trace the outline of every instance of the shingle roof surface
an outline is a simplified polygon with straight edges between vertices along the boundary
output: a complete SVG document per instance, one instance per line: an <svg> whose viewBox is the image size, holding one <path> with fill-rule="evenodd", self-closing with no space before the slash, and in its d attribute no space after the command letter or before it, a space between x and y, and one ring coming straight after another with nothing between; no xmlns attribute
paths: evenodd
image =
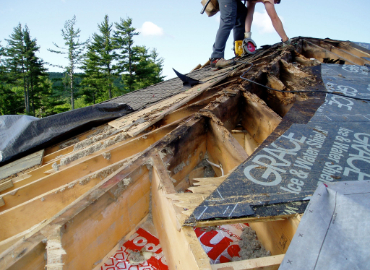
<svg viewBox="0 0 370 270"><path fill-rule="evenodd" d="M182 81L178 78L174 78L148 87L134 91L116 98L109 100L108 103L124 103L128 105L136 111L145 107L150 104L152 104L169 97L175 95L184 91ZM214 73L209 66L198 70L185 74L190 77L198 80L202 80L210 76Z"/></svg>

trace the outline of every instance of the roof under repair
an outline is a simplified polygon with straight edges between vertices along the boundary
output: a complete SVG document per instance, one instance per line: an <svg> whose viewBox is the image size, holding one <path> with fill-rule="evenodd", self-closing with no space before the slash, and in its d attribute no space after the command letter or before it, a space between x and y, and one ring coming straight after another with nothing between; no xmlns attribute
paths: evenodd
<svg viewBox="0 0 370 270"><path fill-rule="evenodd" d="M359 269L368 264L368 249L364 243L370 241L365 224L369 207L366 192L370 178L370 44L314 38L298 37L293 39L293 45L283 48L278 44L261 48L255 54L241 58L234 66L214 71L206 64L185 75L201 83L188 87L177 78L135 91L101 104L39 120L17 118L8 122L1 135L11 131L11 142L2 142L2 165L0 172L0 269L128 269L135 266L139 269L211 269L215 270L260 269L302 269L301 265L311 265L316 269ZM246 228L252 228L256 236L249 236L248 252L244 244ZM257 257L250 243L264 250Z"/></svg>

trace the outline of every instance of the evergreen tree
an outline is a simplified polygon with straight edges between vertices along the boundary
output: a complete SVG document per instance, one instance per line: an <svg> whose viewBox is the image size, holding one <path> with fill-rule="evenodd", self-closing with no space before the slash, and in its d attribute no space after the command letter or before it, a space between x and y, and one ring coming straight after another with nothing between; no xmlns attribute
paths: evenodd
<svg viewBox="0 0 370 270"><path fill-rule="evenodd" d="M27 96L29 107L28 114L31 108L32 114L35 115L35 110L41 106L42 106L42 97L48 92L49 88L45 82L48 78L47 77L46 69L44 68L44 64L42 60L37 57L35 53L39 50L35 39L31 39L29 30L27 25L24 30L24 47L25 45L24 54L25 59L26 79L26 88Z"/></svg>
<svg viewBox="0 0 370 270"><path fill-rule="evenodd" d="M132 19L130 18L124 19L120 18L120 23L115 23L116 29L114 36L119 50L118 56L119 60L118 63L119 71L124 73L122 76L125 86L131 91L135 90L134 86L135 82L133 66L136 61L138 61L137 50L132 49L134 44L133 37L139 34L133 26L132 28Z"/></svg>
<svg viewBox="0 0 370 270"><path fill-rule="evenodd" d="M101 24L98 24L99 32L98 34L94 33L91 42L88 46L88 52L87 52L83 67L85 74L82 84L85 85L84 93L87 100L95 102L103 96L104 92L108 92L108 98L111 99L114 86L114 80L117 76L116 72L117 69L114 63L117 56L115 51L116 49L112 31L113 24L110 24L108 15L105 15L104 20Z"/></svg>
<svg viewBox="0 0 370 270"><path fill-rule="evenodd" d="M15 87L23 87L24 99L24 108L27 114L29 111L29 105L27 93L26 89L26 80L25 57L24 35L23 31L22 26L23 25L19 24L13 30L13 32L7 40L8 44L6 51L6 63L8 74L8 81Z"/></svg>
<svg viewBox="0 0 370 270"><path fill-rule="evenodd" d="M149 53L148 49L144 46L134 46L134 50L138 60L134 65L135 77L135 89L139 89L161 82L165 77L161 75L163 68L163 59L159 57L157 51L154 49Z"/></svg>
<svg viewBox="0 0 370 270"><path fill-rule="evenodd" d="M62 31L62 36L64 40L64 45L67 47L61 47L54 43L58 50L49 49L49 51L59 54L64 54L68 60L69 63L67 67L61 67L67 70L66 71L69 77L70 87L70 95L72 111L74 109L75 89L75 78L74 78L76 70L80 65L83 58L83 53L85 49L86 42L79 42L80 35L80 31L81 32L79 28L75 29L76 19L75 15L71 20L67 20Z"/></svg>
<svg viewBox="0 0 370 270"><path fill-rule="evenodd" d="M18 113L35 114L36 107L41 105L37 100L45 92L44 85L40 83L47 78L46 71L43 65L43 61L36 56L36 52L40 49L37 45L36 40L31 38L29 29L26 25L23 29L20 23L7 40L8 44L5 55L5 72L7 79L7 83L5 87L2 91L2 96L9 98L5 103L6 104L13 103L13 113ZM23 95L24 109L21 108L18 103L20 93L20 89L23 89Z"/></svg>

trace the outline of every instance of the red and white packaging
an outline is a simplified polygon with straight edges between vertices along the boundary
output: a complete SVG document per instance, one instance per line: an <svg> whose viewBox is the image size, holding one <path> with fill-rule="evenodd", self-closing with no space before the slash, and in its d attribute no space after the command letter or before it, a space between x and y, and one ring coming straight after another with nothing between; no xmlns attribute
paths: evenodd
<svg viewBox="0 0 370 270"><path fill-rule="evenodd" d="M136 233L131 236L129 240L122 245L119 250L116 251L115 255L108 259L101 268L101 270L118 270L122 269L127 270L168 270L168 267L158 239L147 231L141 228L139 228ZM128 250L137 251L148 251L153 253L152 257L143 263L138 265L131 265L128 258L129 254Z"/></svg>
<svg viewBox="0 0 370 270"><path fill-rule="evenodd" d="M204 250L207 254L210 259L210 263L214 264L230 262L232 257L239 257L240 248L238 243L241 239L240 237L244 228L248 226L248 224L234 224L228 225L217 226L217 229L213 230L207 230L207 228L193 228Z"/></svg>

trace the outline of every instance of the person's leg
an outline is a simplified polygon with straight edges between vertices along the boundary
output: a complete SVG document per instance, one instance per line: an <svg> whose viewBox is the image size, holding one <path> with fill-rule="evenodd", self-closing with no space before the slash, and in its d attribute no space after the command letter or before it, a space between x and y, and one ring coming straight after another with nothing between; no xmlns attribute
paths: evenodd
<svg viewBox="0 0 370 270"><path fill-rule="evenodd" d="M270 18L275 29L281 38L283 42L285 42L289 39L286 34L283 27L282 23L276 12L274 5L269 2L264 2L265 8Z"/></svg>
<svg viewBox="0 0 370 270"><path fill-rule="evenodd" d="M237 1L237 12L235 25L233 29L233 33L234 41L243 40L244 38L244 34L245 22L248 10L247 9L244 4L240 1Z"/></svg>
<svg viewBox="0 0 370 270"><path fill-rule="evenodd" d="M220 25L217 33L215 42L213 46L213 52L210 58L223 58L227 40L235 24L237 11L237 0L219 0L220 13L221 15L220 21Z"/></svg>
<svg viewBox="0 0 370 270"><path fill-rule="evenodd" d="M251 32L251 27L253 19L253 16L255 8L255 3L248 1L247 7L248 9L248 13L246 17L245 24L245 32L247 33Z"/></svg>

